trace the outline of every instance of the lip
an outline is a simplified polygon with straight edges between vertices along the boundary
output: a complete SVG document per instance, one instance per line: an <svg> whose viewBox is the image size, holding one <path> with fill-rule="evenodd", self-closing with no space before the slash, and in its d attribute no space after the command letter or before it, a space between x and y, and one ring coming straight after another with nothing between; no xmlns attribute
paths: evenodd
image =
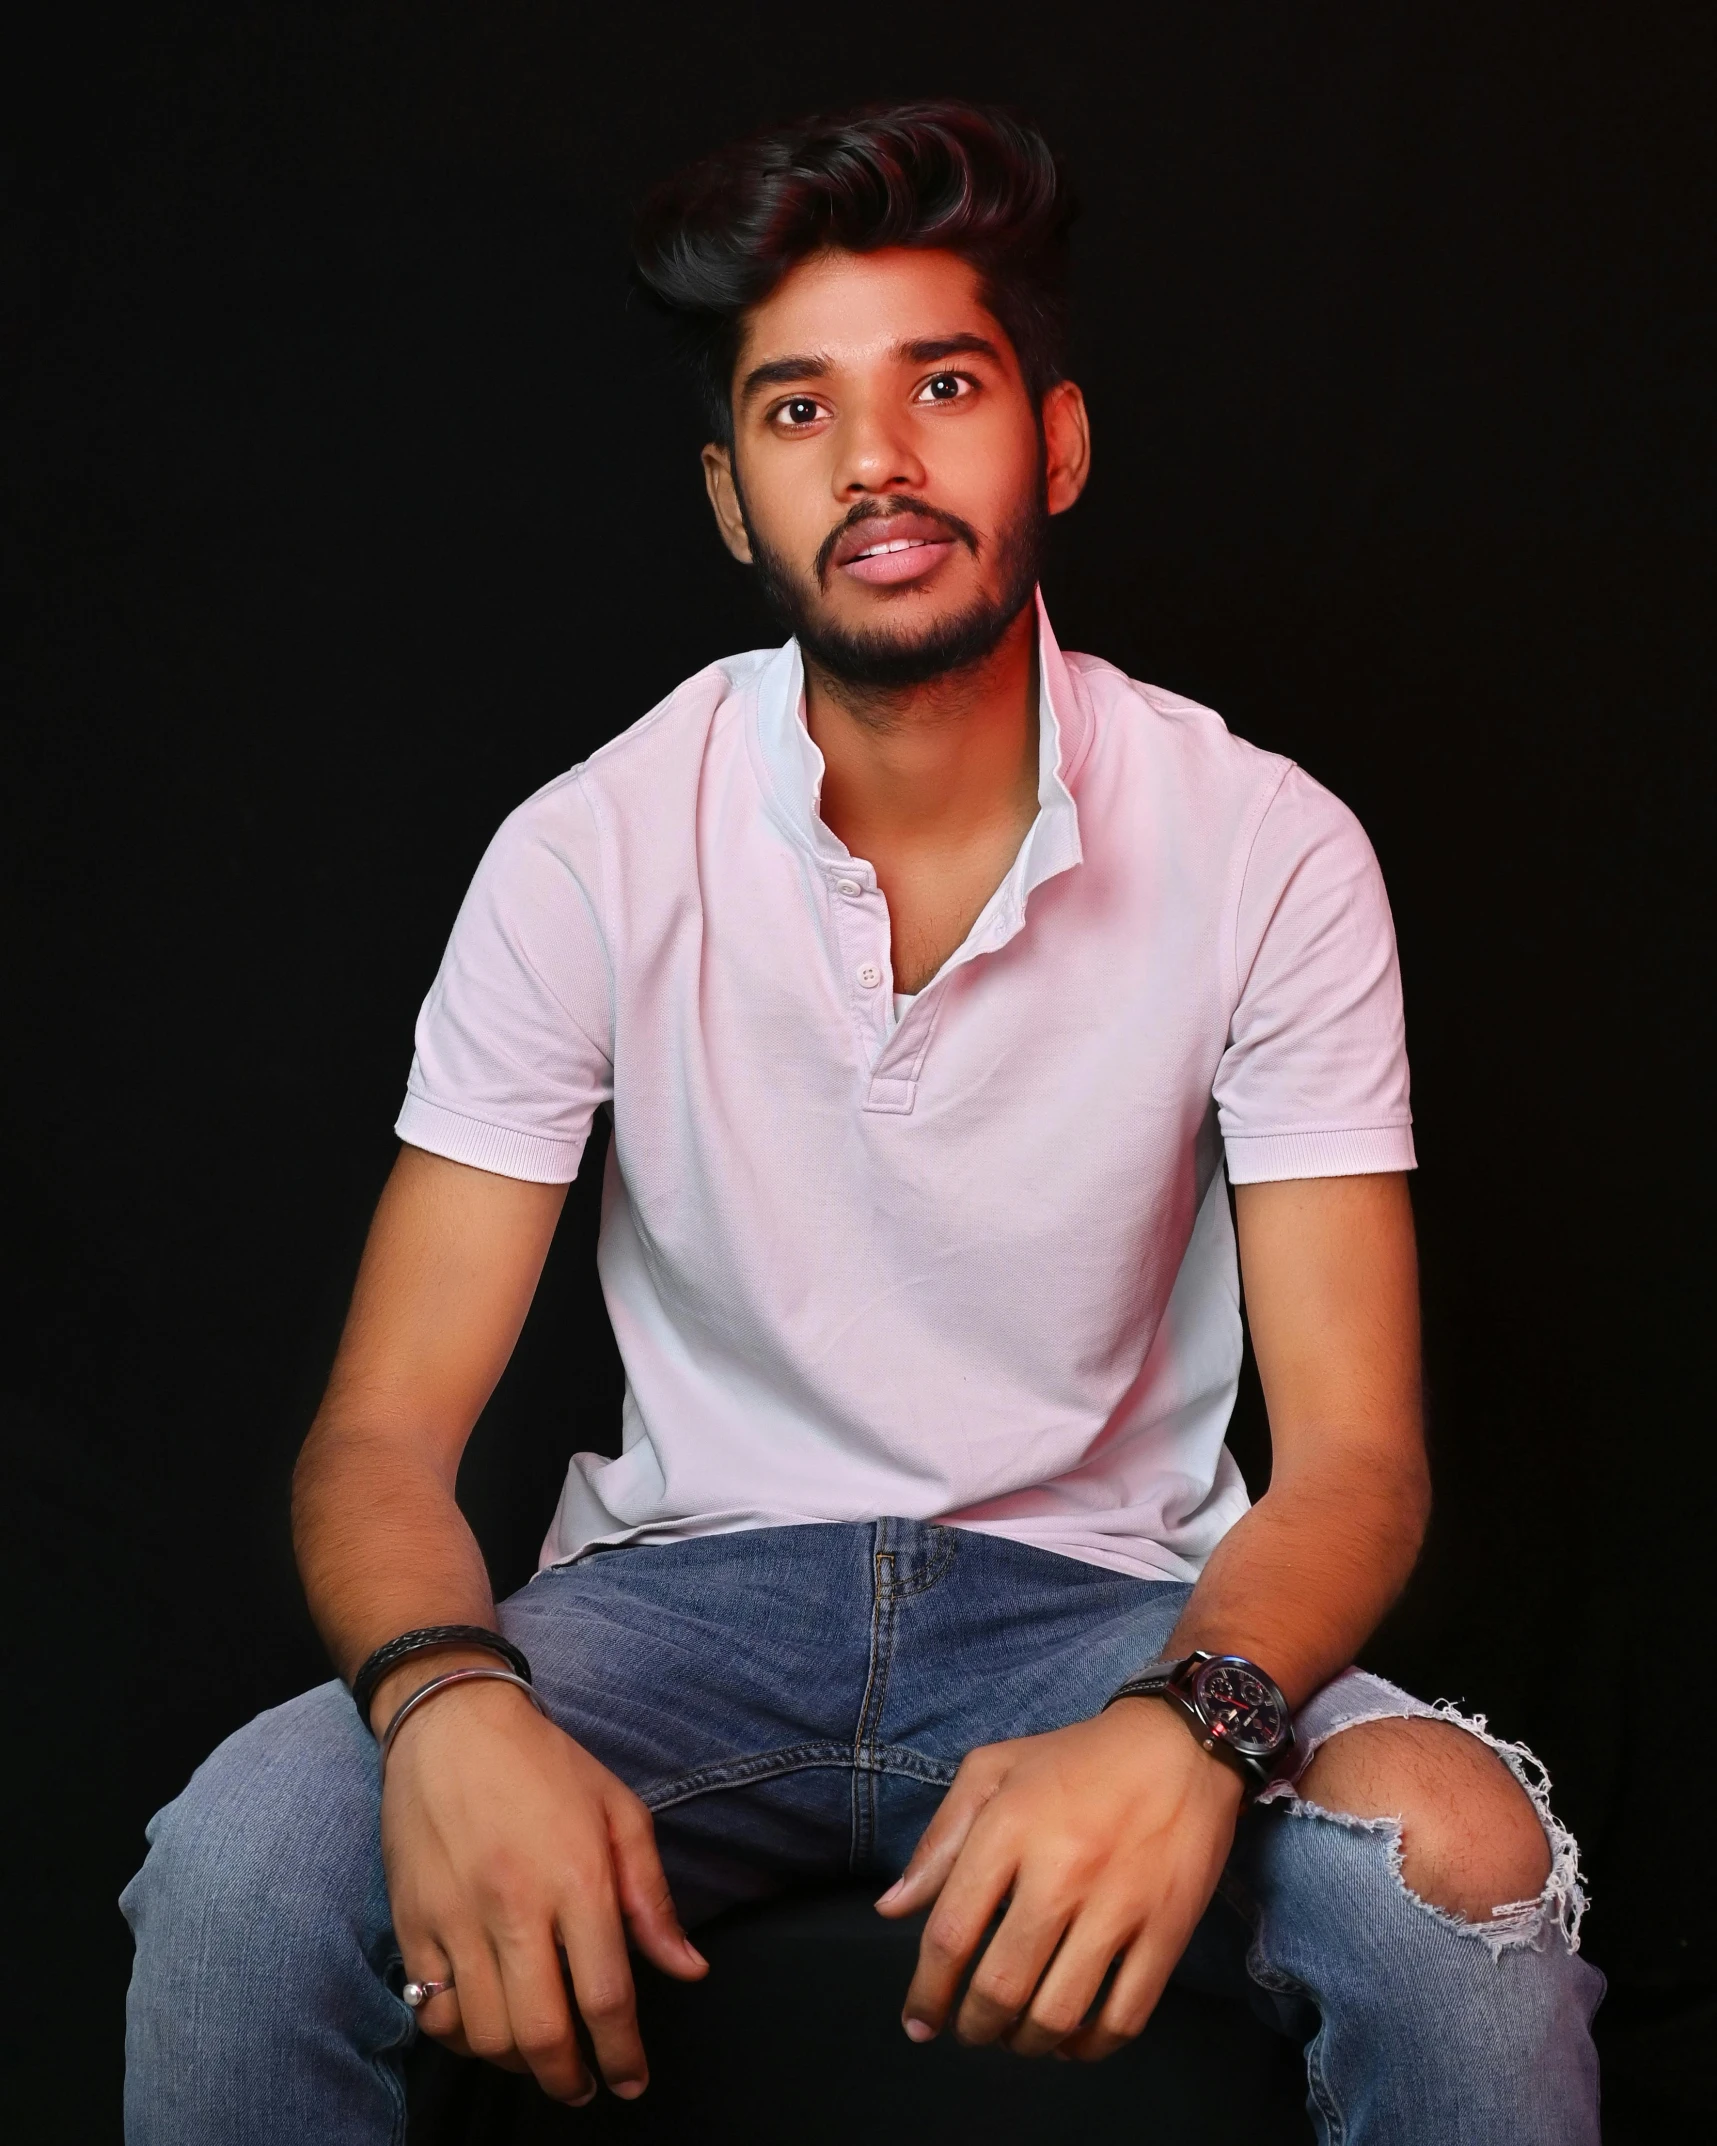
<svg viewBox="0 0 1717 2146"><path fill-rule="evenodd" d="M952 539L943 537L934 539L912 539L901 548L861 555L843 563L840 570L847 575L874 585L893 585L924 578L956 547Z"/></svg>
<svg viewBox="0 0 1717 2146"><path fill-rule="evenodd" d="M941 564L956 543L946 524L923 513L907 511L867 517L843 531L834 548L831 564L849 576L876 585L890 585L923 578Z"/></svg>

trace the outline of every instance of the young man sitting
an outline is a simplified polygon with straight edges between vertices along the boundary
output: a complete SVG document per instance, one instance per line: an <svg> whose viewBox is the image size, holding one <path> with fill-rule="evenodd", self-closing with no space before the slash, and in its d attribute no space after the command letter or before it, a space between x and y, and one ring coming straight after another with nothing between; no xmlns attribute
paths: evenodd
<svg viewBox="0 0 1717 2146"><path fill-rule="evenodd" d="M710 405L704 475L720 532L791 623L787 646L714 664L507 820L480 867L420 1021L397 1163L378 1208L332 1380L296 1475L296 1536L309 1601L343 1678L241 1730L160 1817L126 1904L139 1942L129 2029L132 2146L384 2141L401 2135L400 2056L416 2027L577 2101L646 2087L627 1943L677 1977L704 1971L685 1930L726 1905L850 1871L875 1875L885 1916L929 1909L903 2030L1093 2060L1139 2033L1170 1976L1246 1991L1307 2046L1311 2113L1325 2142L1578 2146L1599 2136L1575 1852L1509 1748L1348 1665L1410 1573L1425 1525L1407 1071L1393 933L1377 865L1354 817L1294 765L1235 740L1211 712L1058 648L1035 592L1046 520L1078 500L1091 454L1082 395L1061 369L1069 200L1052 156L1016 119L931 104L806 125L733 149L658 192L641 221L641 277L680 323ZM535 1580L499 1609L453 1491L461 1450L512 1350L595 1111L614 1122L598 1264L628 1380L621 1456L575 1455ZM1254 1506L1223 1443L1241 1362L1238 1262L1272 1429L1272 1481Z"/></svg>

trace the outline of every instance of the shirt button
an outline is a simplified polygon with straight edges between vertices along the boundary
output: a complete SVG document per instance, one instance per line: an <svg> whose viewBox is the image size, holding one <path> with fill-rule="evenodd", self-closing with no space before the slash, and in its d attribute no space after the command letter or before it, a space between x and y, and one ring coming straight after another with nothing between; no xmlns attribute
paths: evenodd
<svg viewBox="0 0 1717 2146"><path fill-rule="evenodd" d="M863 890L859 882L851 879L840 879L835 884L836 890L842 897L853 898L860 896Z"/></svg>
<svg viewBox="0 0 1717 2146"><path fill-rule="evenodd" d="M859 984L867 989L872 989L879 985L882 980L882 971L879 966L872 962L865 962L856 969L856 977Z"/></svg>

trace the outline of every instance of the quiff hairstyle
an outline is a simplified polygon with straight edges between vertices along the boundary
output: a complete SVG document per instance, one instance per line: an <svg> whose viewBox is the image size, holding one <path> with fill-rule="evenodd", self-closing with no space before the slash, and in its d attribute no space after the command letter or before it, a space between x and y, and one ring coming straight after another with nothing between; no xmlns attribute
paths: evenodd
<svg viewBox="0 0 1717 2146"><path fill-rule="evenodd" d="M725 147L654 188L635 225L636 274L644 293L670 315L719 442L732 444L731 386L746 313L765 299L797 262L831 247L861 254L892 246L947 250L968 262L980 276L984 303L1009 336L1034 403L1064 374L1070 227L1078 209L1057 159L1036 127L1004 109L936 99L813 118Z"/></svg>

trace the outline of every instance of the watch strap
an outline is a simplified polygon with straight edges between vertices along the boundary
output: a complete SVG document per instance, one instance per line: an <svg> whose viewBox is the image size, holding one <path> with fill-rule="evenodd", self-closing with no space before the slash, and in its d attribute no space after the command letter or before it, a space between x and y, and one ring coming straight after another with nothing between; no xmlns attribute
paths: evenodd
<svg viewBox="0 0 1717 2146"><path fill-rule="evenodd" d="M1248 1797L1258 1794L1291 1761L1295 1746L1290 1715L1289 1732L1281 1748L1268 1758L1240 1750L1218 1734L1213 1734L1185 1680L1189 1673L1218 1658L1201 1649L1183 1657L1158 1659L1127 1678L1105 1702L1105 1710L1125 1697L1158 1696L1169 1699L1179 1710L1204 1750L1238 1770L1248 1783ZM1279 1689L1255 1663L1245 1665L1271 1685L1280 1699Z"/></svg>
<svg viewBox="0 0 1717 2146"><path fill-rule="evenodd" d="M1163 1658L1148 1664L1128 1677L1111 1695L1104 1708L1123 1698L1135 1696L1172 1696L1185 1700L1179 1681L1188 1668L1210 1657L1200 1652L1183 1657Z"/></svg>

